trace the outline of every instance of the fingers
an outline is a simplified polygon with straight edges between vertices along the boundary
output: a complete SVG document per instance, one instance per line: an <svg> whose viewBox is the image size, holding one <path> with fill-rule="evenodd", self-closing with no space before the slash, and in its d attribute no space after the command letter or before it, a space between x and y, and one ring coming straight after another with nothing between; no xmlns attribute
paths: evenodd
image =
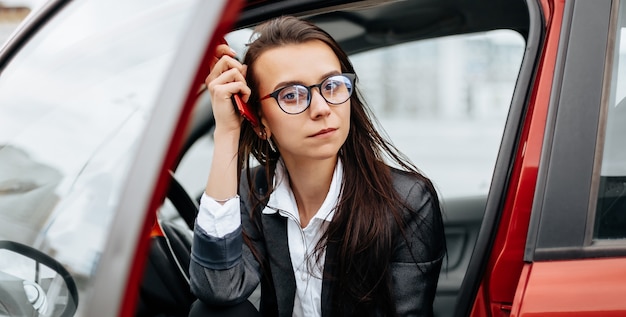
<svg viewBox="0 0 626 317"><path fill-rule="evenodd" d="M226 44L221 44L217 46L215 55L216 57L220 57L226 55L234 58L236 56L236 52L229 46Z"/></svg>
<svg viewBox="0 0 626 317"><path fill-rule="evenodd" d="M238 131L241 125L242 118L237 111L230 98L235 94L239 94L244 102L248 102L251 91L246 82L246 75L247 67L237 60L235 52L226 44L220 44L216 49L215 54L211 62L210 72L206 78L205 83L211 98L211 104L213 108L213 114L216 121L216 126L225 127L230 131Z"/></svg>
<svg viewBox="0 0 626 317"><path fill-rule="evenodd" d="M233 94L240 93L246 102L250 93L250 89L247 87L244 75L238 68L232 68L225 71L213 78L216 74L212 73L207 79L206 83L209 91L212 95L229 98ZM236 83L239 85L228 85L232 83ZM237 89L232 88L237 86Z"/></svg>
<svg viewBox="0 0 626 317"><path fill-rule="evenodd" d="M215 65L219 60L221 58L224 56L228 56L234 59L236 56L236 52L230 48L231 47L226 44L221 44L216 47L215 55L211 58L210 65L210 70L214 70L213 69Z"/></svg>
<svg viewBox="0 0 626 317"><path fill-rule="evenodd" d="M213 76L213 78L217 77L220 74L225 72L231 69L235 69L239 70L243 74L245 74L246 67L235 59L229 56L222 56L215 64L210 73L209 77Z"/></svg>
<svg viewBox="0 0 626 317"><path fill-rule="evenodd" d="M215 87L217 85L238 81L246 84L245 76L247 67L232 58L228 56L223 56L215 65L215 66L208 76L206 77L205 82L210 91L215 89L211 87Z"/></svg>

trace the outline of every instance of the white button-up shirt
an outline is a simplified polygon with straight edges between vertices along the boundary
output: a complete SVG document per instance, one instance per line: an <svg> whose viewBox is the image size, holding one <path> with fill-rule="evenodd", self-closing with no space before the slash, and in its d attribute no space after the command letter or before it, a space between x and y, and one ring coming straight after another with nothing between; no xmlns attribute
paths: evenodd
<svg viewBox="0 0 626 317"><path fill-rule="evenodd" d="M287 218L287 234L289 250L296 282L296 289L293 316L321 316L321 295L325 250L319 256L319 262L315 261L318 257L314 252L316 246L324 230L332 219L339 198L343 171L340 161L336 164L328 194L320 208L305 228L301 227L299 214L295 198L291 189L284 164L280 161L278 162L274 179L274 191L271 195L267 205L263 210L263 214L272 214L276 213ZM202 197L197 223L209 234L218 237L222 237L238 228L241 223L241 219L239 211L239 199L232 199L222 205L205 194Z"/></svg>

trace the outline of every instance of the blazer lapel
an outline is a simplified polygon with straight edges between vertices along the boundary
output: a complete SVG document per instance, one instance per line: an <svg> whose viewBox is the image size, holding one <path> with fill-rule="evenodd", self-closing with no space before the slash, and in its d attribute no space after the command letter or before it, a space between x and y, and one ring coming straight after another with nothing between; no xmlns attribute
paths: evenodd
<svg viewBox="0 0 626 317"><path fill-rule="evenodd" d="M287 219L277 214L263 214L262 219L263 229L266 243L268 252L270 267L275 290L279 316L292 316L295 297L296 285L295 278L291 262L287 237Z"/></svg>

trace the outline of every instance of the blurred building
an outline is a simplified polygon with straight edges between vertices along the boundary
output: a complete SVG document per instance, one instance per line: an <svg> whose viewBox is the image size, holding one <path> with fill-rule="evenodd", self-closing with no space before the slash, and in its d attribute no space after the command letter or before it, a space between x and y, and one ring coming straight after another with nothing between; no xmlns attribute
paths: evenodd
<svg viewBox="0 0 626 317"><path fill-rule="evenodd" d="M524 50L524 42L520 35L512 31L494 31L473 35L454 36L408 43L369 52L361 53L351 57L360 79L360 87L368 104L384 117L405 117L410 116L448 118L503 118L507 113Z"/></svg>

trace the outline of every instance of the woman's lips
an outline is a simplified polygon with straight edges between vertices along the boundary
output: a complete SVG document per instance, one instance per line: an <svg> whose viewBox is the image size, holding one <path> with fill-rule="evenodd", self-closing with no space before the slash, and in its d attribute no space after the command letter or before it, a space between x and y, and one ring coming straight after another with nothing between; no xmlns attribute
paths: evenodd
<svg viewBox="0 0 626 317"><path fill-rule="evenodd" d="M325 135L335 131L336 130L338 130L334 128L326 128L328 129L323 129L312 135L309 137L315 137Z"/></svg>

